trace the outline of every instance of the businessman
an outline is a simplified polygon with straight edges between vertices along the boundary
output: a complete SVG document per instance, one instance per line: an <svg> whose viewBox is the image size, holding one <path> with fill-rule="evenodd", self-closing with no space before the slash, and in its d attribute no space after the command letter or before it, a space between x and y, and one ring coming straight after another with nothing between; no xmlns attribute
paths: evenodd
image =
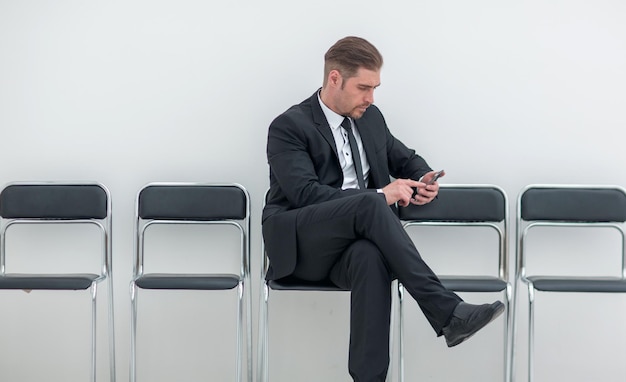
<svg viewBox="0 0 626 382"><path fill-rule="evenodd" d="M323 86L309 98L287 110L272 121L268 130L267 154L270 171L270 188L263 214L263 235L270 262L267 279L278 279L289 277L312 281L327 280L351 291L349 362L348 369L354 381L363 382L384 381L389 363L389 336L392 281L397 278L415 300L438 336L444 336L449 347L460 344L502 313L505 307L499 300L491 304L475 305L466 303L454 293L446 289L424 261L399 221L396 208L430 203L438 194L438 181L431 182L435 174L423 158L392 135L380 111L374 104L373 92L380 84L380 76L383 60L378 50L366 40L358 37L346 37L336 42L325 54Z"/></svg>

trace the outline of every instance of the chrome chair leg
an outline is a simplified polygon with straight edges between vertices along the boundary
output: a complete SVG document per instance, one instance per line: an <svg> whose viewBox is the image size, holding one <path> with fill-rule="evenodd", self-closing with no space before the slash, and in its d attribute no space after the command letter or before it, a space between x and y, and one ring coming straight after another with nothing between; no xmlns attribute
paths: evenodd
<svg viewBox="0 0 626 382"><path fill-rule="evenodd" d="M236 381L241 382L242 372L242 362L243 340L242 330L243 324L243 284L244 283L240 282L237 289L238 298L237 317L237 331L236 338L237 336L236 363Z"/></svg>
<svg viewBox="0 0 626 382"><path fill-rule="evenodd" d="M403 340L404 330L404 317L403 306L404 292L404 288L398 281L398 313L399 317L398 332L398 347L399 351L398 360L398 382L404 382L404 344Z"/></svg>
<svg viewBox="0 0 626 382"><path fill-rule="evenodd" d="M136 356L137 316L137 289L135 283L131 282L130 290L131 298L131 339L130 374L129 378L130 382L135 382L137 377L136 364Z"/></svg>
<svg viewBox="0 0 626 382"><path fill-rule="evenodd" d="M511 286L507 286L506 292L506 314L504 326L505 333L504 334L505 338L504 342L505 358L505 371L504 380L507 382L512 382L513 375L512 373L513 351L513 335L512 335L514 327L513 323L514 315L514 310L513 291Z"/></svg>
<svg viewBox="0 0 626 382"><path fill-rule="evenodd" d="M395 328L396 314L393 303L392 301L392 309L390 313L390 327L389 340L390 338L388 349L389 347L389 365L387 374L385 382L393 382L393 373L394 375L393 369L395 348L394 347L395 341L394 343ZM392 284L392 291L393 289L393 282Z"/></svg>
<svg viewBox="0 0 626 382"><path fill-rule="evenodd" d="M257 382L267 382L268 378L268 308L269 288L267 284L263 283L261 290L259 321L258 336L259 336L258 343L257 368Z"/></svg>
<svg viewBox="0 0 626 382"><path fill-rule="evenodd" d="M252 349L252 304L251 285L249 275L247 279L248 280L244 280L244 285L246 293L245 297L247 305L246 309L247 311L246 319L247 333L247 381L252 382L253 380L253 365L252 360L253 356Z"/></svg>
<svg viewBox="0 0 626 382"><path fill-rule="evenodd" d="M91 328L91 372L91 381L94 382L96 381L96 342L97 304L97 298L96 300L97 292L97 283L93 282L91 286L92 315Z"/></svg>
<svg viewBox="0 0 626 382"><path fill-rule="evenodd" d="M115 348L115 341L114 318L114 302L113 279L111 273L108 276L108 281L109 285L108 292L109 293L108 300L109 305L108 310L109 342L109 358L110 380L112 382L116 382L116 371Z"/></svg>
<svg viewBox="0 0 626 382"><path fill-rule="evenodd" d="M532 382L534 375L534 333L535 326L534 321L534 287L532 283L529 283L528 287L529 307L529 313L528 350L528 381Z"/></svg>

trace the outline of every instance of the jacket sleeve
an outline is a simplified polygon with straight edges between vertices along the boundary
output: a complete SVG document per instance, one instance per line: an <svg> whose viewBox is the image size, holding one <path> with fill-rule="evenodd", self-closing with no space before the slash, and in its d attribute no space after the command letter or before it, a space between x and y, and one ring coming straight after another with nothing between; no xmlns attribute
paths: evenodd
<svg viewBox="0 0 626 382"><path fill-rule="evenodd" d="M420 156L412 149L407 148L402 142L392 136L389 138L389 148L388 153L390 173L394 178L407 178L415 180L419 180L424 175L432 170L424 159Z"/></svg>
<svg viewBox="0 0 626 382"><path fill-rule="evenodd" d="M380 111L376 108L378 116L382 121L384 128L385 139L387 152L387 163L390 175L396 179L403 178L418 180L425 174L432 171L425 159L416 154L415 150L408 148L405 144L395 137L390 132Z"/></svg>
<svg viewBox="0 0 626 382"><path fill-rule="evenodd" d="M277 117L270 125L268 134L267 155L270 168L270 180L276 182L287 199L291 208L298 208L363 192L371 192L376 190L342 190L341 186L343 179L341 171L336 168L340 165L334 162L332 157L322 154L319 146L323 140L314 124L302 116L300 112L287 112ZM324 174L327 178L322 182L318 174ZM335 177L329 182L328 176Z"/></svg>

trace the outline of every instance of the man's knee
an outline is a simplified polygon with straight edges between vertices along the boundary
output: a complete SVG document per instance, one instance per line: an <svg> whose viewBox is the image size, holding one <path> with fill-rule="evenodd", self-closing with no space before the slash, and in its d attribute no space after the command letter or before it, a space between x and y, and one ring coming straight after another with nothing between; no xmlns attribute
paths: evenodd
<svg viewBox="0 0 626 382"><path fill-rule="evenodd" d="M386 283L386 280L391 280L391 272L382 254L376 245L370 241L365 239L359 239L354 242L348 247L339 261L331 270L330 277L337 285L350 289L360 280L373 283L378 283L377 279Z"/></svg>
<svg viewBox="0 0 626 382"><path fill-rule="evenodd" d="M362 218L370 219L374 216L381 216L390 217L394 215L394 213L387 203L384 195L377 193L369 192L358 195L357 213L361 215Z"/></svg>
<svg viewBox="0 0 626 382"><path fill-rule="evenodd" d="M349 269L353 271L358 270L361 272L389 272L388 264L380 250L373 242L365 239L361 239L354 242L348 249L350 258L349 263Z"/></svg>
<svg viewBox="0 0 626 382"><path fill-rule="evenodd" d="M361 202L368 205L372 205L380 207L388 207L384 194L377 193L373 192L365 192L367 193L360 194L361 200L362 198Z"/></svg>

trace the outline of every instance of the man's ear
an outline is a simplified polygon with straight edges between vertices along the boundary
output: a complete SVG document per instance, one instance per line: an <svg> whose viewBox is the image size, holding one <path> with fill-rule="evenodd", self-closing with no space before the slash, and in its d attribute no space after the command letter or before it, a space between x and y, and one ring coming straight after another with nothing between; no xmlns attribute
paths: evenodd
<svg viewBox="0 0 626 382"><path fill-rule="evenodd" d="M330 71L328 77L328 81L331 86L336 87L340 87L343 79L339 71L335 69Z"/></svg>

